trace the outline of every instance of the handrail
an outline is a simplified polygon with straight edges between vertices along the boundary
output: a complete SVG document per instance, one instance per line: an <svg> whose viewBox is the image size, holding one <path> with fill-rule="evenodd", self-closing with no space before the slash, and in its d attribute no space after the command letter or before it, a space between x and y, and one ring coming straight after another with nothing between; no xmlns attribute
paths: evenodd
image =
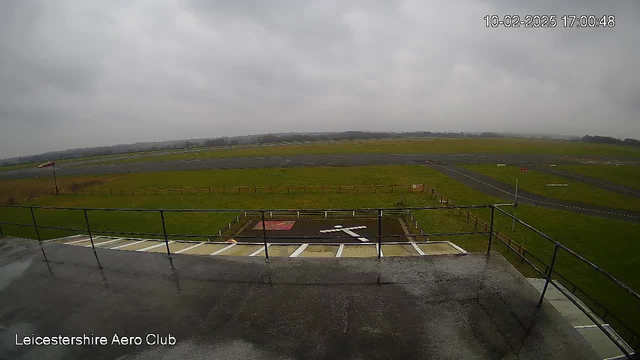
<svg viewBox="0 0 640 360"><path fill-rule="evenodd" d="M625 290L637 299L640 300L640 295L635 291L618 279L604 270L603 270L592 262L577 253L566 246L555 240L549 236L532 227L532 226L519 219L505 211L499 208L496 209L509 217L513 219L520 224L526 227L540 235L551 242L556 246L560 247L568 253L580 260Z"/></svg>

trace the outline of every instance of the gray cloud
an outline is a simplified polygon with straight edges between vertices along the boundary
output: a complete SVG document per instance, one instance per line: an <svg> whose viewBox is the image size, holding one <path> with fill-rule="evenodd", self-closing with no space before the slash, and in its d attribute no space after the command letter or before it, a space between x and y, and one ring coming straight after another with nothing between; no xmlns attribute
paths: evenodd
<svg viewBox="0 0 640 360"><path fill-rule="evenodd" d="M411 131L507 131L605 135L640 138L640 76L636 70L640 58L637 37L640 32L640 6L637 1L518 1L496 0L482 2L463 0L441 3L416 0L396 1L279 0L267 1L171 1L0 0L0 158L66 148L131 142L286 131L372 130ZM611 29L539 29L486 29L483 18L486 14L575 14L616 15L617 26Z"/></svg>

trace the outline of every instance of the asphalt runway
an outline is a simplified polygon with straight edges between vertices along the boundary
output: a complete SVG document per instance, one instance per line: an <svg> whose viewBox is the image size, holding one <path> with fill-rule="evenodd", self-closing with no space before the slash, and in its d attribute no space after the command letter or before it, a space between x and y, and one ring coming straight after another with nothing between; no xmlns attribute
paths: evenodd
<svg viewBox="0 0 640 360"><path fill-rule="evenodd" d="M575 163L577 159L573 157L529 154L448 154L437 153L433 154L342 154L257 157L208 158L202 159L109 164L101 165L85 165L81 166L62 163L55 168L58 175L86 175L95 174L149 172L181 170L236 169L309 167L330 166L401 165L423 164L427 161L443 164L488 164L496 162L496 156L500 156L500 161L510 163L553 164ZM0 178L20 178L40 176L50 176L51 168L27 168L0 172Z"/></svg>
<svg viewBox="0 0 640 360"><path fill-rule="evenodd" d="M589 215L609 218L631 222L640 223L640 212L635 211L595 206L570 202L549 198L518 189L518 202L553 209L562 210ZM512 186L501 182L488 176L474 172L468 169L452 165L426 165L431 167L435 170L477 190L489 195L501 198L509 202L513 202L514 198L514 190Z"/></svg>
<svg viewBox="0 0 640 360"><path fill-rule="evenodd" d="M269 242L294 243L316 242L331 243L377 243L378 223L377 219L321 219L315 220L303 219L301 220L284 220L290 222L290 230L267 230L266 234ZM398 218L382 218L382 233L381 242L404 242L409 241ZM239 242L263 242L262 224L261 220L251 220L243 230L239 231L234 238ZM346 232L342 231L333 231L322 234L322 230L338 230L338 226L345 229L353 228L350 232L359 236L355 237ZM265 223L276 222L280 220L269 220Z"/></svg>

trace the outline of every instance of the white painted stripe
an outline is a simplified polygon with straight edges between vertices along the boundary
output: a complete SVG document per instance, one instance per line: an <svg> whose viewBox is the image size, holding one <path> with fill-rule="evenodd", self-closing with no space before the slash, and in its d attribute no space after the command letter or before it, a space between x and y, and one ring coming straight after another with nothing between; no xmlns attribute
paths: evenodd
<svg viewBox="0 0 640 360"><path fill-rule="evenodd" d="M58 238L51 239L42 241L43 243L55 241L66 240L75 238L80 237L86 236L88 235L81 234L77 234L75 235L74 235Z"/></svg>
<svg viewBox="0 0 640 360"><path fill-rule="evenodd" d="M299 256L309 245L310 244L303 244L295 251L289 256L294 258Z"/></svg>
<svg viewBox="0 0 640 360"><path fill-rule="evenodd" d="M90 239L87 235L87 238L85 239L73 241L64 243L66 245L70 245L78 243L85 241L89 241Z"/></svg>
<svg viewBox="0 0 640 360"><path fill-rule="evenodd" d="M218 255L219 254L237 245L236 243L235 243L216 251L215 252L210 254L212 256Z"/></svg>
<svg viewBox="0 0 640 360"><path fill-rule="evenodd" d="M384 257L384 255L382 251L381 246L379 251L380 253L380 257ZM377 243L376 245L376 249L377 251L379 247Z"/></svg>
<svg viewBox="0 0 640 360"><path fill-rule="evenodd" d="M425 254L419 247L415 242L411 241L411 243L414 248L420 255L424 256Z"/></svg>
<svg viewBox="0 0 640 360"><path fill-rule="evenodd" d="M165 242L161 242L161 243L144 248L136 250L136 251L141 252L149 250L163 246L165 246ZM169 241L168 244L175 242L176 241Z"/></svg>
<svg viewBox="0 0 640 360"><path fill-rule="evenodd" d="M184 252L185 252L198 247L204 245L204 242L202 242L200 243L195 245L179 250L175 252L174 253L174 254L178 254Z"/></svg>
<svg viewBox="0 0 640 360"><path fill-rule="evenodd" d="M255 256L263 252L265 249L264 247L260 247L260 249L259 249L253 253L248 256ZM267 248L271 246L270 242L268 245L267 243Z"/></svg>
<svg viewBox="0 0 640 360"><path fill-rule="evenodd" d="M335 232L349 230L365 229L368 227L366 226L355 226L357 227L340 228L325 230L320 230L321 233Z"/></svg>
<svg viewBox="0 0 640 360"><path fill-rule="evenodd" d="M575 329L591 328L595 328L599 327L595 324L592 324L588 325L584 325L574 326ZM609 327L609 324L602 324L603 327Z"/></svg>
<svg viewBox="0 0 640 360"><path fill-rule="evenodd" d="M344 248L344 244L340 244L338 251L336 255L336 257L342 257L342 255Z"/></svg>
<svg viewBox="0 0 640 360"><path fill-rule="evenodd" d="M139 241L131 243L118 246L111 248L112 249L118 249L126 247L133 245L142 243L148 240L142 240L140 241Z"/></svg>
<svg viewBox="0 0 640 360"><path fill-rule="evenodd" d="M116 238L118 239L115 239L98 243L95 243L95 240L94 242L95 246L107 244L113 243L118 241L123 240L120 238ZM92 245L85 245L86 247L90 247Z"/></svg>
<svg viewBox="0 0 640 360"><path fill-rule="evenodd" d="M615 356L613 357L609 357L602 360L622 360L629 359L625 356L627 355L622 354L622 355ZM629 353L632 355L635 353L633 351Z"/></svg>
<svg viewBox="0 0 640 360"><path fill-rule="evenodd" d="M449 241L447 241L448 244L453 247L457 250L461 252L463 254L467 254L468 252L460 247L454 244Z"/></svg>

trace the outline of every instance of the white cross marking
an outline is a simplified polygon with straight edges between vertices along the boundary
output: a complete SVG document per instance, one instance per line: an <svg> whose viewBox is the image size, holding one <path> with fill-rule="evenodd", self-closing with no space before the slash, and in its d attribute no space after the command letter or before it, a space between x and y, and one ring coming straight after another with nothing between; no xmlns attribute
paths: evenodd
<svg viewBox="0 0 640 360"><path fill-rule="evenodd" d="M346 228L343 228L342 225L337 225L336 224L335 229L324 230L320 230L320 233L324 233L337 232L341 231L363 242L368 242L369 240L368 239L364 237L360 237L360 235L350 230L364 229L368 227L364 226L358 226Z"/></svg>

